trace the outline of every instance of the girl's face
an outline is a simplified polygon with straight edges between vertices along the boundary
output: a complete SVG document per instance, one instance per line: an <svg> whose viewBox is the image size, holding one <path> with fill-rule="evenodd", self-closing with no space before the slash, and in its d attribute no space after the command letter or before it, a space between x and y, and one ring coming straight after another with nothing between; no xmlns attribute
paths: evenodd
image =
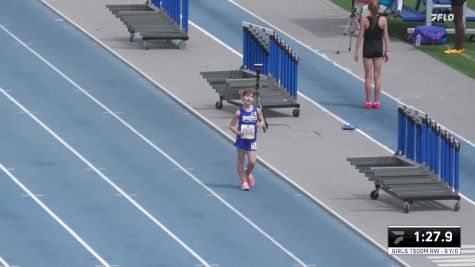
<svg viewBox="0 0 475 267"><path fill-rule="evenodd" d="M251 105L253 103L254 99L254 95L253 94L249 94L244 96L243 97L243 102L248 105Z"/></svg>

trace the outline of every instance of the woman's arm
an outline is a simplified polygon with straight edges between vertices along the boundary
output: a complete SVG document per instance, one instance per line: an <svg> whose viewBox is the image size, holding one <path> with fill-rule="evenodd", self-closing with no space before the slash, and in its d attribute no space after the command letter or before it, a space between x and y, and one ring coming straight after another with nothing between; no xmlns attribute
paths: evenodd
<svg viewBox="0 0 475 267"><path fill-rule="evenodd" d="M358 62L359 54L359 49L364 38L365 27L365 21L368 21L367 18L362 18L360 22L360 30L357 39L356 43L355 52L354 58L356 62Z"/></svg>
<svg viewBox="0 0 475 267"><path fill-rule="evenodd" d="M384 25L383 24L384 33L384 37L383 35L384 41L384 48L385 46L384 57L386 63L389 59L389 39L388 28L387 21L385 17L382 17Z"/></svg>

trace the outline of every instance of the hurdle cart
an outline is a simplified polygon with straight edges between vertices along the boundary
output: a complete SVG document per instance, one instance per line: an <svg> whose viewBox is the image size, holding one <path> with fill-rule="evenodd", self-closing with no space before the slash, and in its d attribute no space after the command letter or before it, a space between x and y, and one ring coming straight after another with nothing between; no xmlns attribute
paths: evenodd
<svg viewBox="0 0 475 267"><path fill-rule="evenodd" d="M200 72L210 85L218 94L219 98L215 105L217 109L223 108L223 101L237 105L243 105L240 101L241 97L241 92L246 88L256 88L256 81L259 85L257 89L260 97L259 98L261 102L260 107L263 111L267 109L282 108L294 108L292 113L294 117L298 117L300 113L300 105L297 101L297 73L298 57L281 38L276 35L273 30L254 25L243 21L243 65L237 70L211 71L204 71Z"/></svg>
<svg viewBox="0 0 475 267"><path fill-rule="evenodd" d="M398 152L394 156L371 157L350 157L346 159L370 180L374 182L375 188L370 194L370 198L374 200L378 199L380 189L387 193L402 200L405 212L408 213L414 201L433 200L455 200L454 211L458 211L461 206L459 191L459 158L460 144L448 131L443 129L427 115L406 106L399 106L398 111Z"/></svg>
<svg viewBox="0 0 475 267"><path fill-rule="evenodd" d="M106 5L107 8L118 18L123 22L130 34L129 42L133 42L135 33L139 33L143 41L144 50L150 49L150 42L154 40L181 40L178 44L178 49L185 49L188 38L188 0L167 0L157 1L148 1L144 5L137 4L125 5Z"/></svg>

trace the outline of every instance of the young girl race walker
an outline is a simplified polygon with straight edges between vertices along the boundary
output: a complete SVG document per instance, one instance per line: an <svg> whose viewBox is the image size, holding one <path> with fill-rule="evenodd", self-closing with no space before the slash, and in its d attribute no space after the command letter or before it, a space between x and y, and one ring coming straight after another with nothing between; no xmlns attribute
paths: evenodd
<svg viewBox="0 0 475 267"><path fill-rule="evenodd" d="M265 126L262 112L260 109L253 105L255 93L252 89L245 89L242 94L243 106L235 112L228 128L236 135L236 140L235 145L237 149L237 170L241 183L241 190L248 190L254 186L255 182L252 172L256 163L257 139L257 128ZM247 167L244 169L244 160L246 154L247 156Z"/></svg>

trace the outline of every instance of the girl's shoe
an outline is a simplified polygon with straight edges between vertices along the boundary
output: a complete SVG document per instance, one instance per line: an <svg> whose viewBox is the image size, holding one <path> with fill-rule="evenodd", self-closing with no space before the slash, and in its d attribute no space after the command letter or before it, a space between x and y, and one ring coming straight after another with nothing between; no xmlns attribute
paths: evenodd
<svg viewBox="0 0 475 267"><path fill-rule="evenodd" d="M365 103L362 107L365 109L369 109L373 108L373 104L369 102Z"/></svg>
<svg viewBox="0 0 475 267"><path fill-rule="evenodd" d="M248 175L247 176L247 182L250 188L254 187L255 183L254 177L252 173ZM245 170L245 174L247 169L247 167Z"/></svg>
<svg viewBox="0 0 475 267"><path fill-rule="evenodd" d="M241 190L246 191L250 190L249 189L249 186L247 182L245 181L244 180L241 184Z"/></svg>
<svg viewBox="0 0 475 267"><path fill-rule="evenodd" d="M380 109L381 106L379 102L375 102L374 104L373 102L372 108L375 109Z"/></svg>
<svg viewBox="0 0 475 267"><path fill-rule="evenodd" d="M254 187L255 183L255 180L252 174L250 174L247 179L247 182L248 184L251 188Z"/></svg>

